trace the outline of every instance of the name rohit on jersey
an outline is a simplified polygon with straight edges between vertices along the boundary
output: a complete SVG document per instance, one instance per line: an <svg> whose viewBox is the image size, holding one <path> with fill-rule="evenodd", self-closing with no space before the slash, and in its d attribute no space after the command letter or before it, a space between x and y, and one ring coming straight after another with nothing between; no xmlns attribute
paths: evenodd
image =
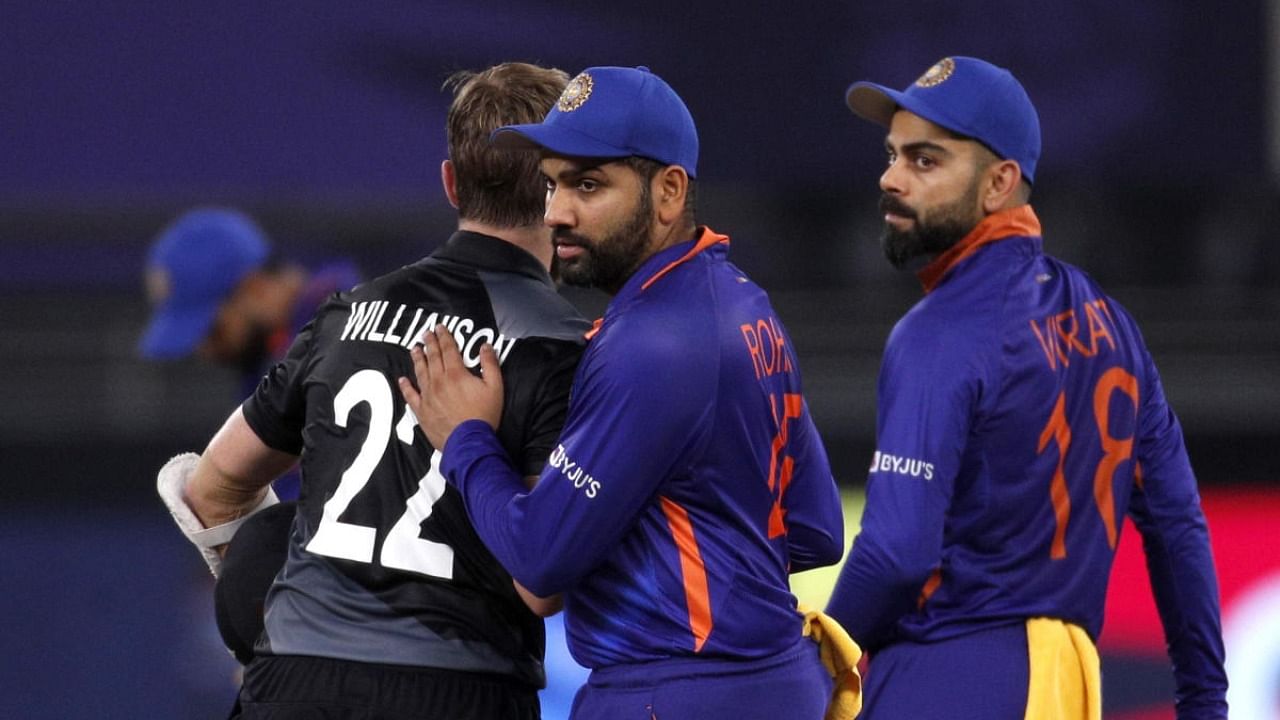
<svg viewBox="0 0 1280 720"><path fill-rule="evenodd" d="M422 341L424 334L439 325L443 325L452 333L461 351L465 367L479 366L479 350L485 342L492 345L501 364L516 344L516 338L509 338L488 327L477 327L476 321L465 317L434 312L426 313L422 307L411 308L404 304L398 304L392 313L388 313L390 302L374 300L355 303L351 307L340 341L361 341L394 344L407 349ZM384 326L383 319L389 317L389 321ZM408 311L413 310L411 319Z"/></svg>
<svg viewBox="0 0 1280 720"><path fill-rule="evenodd" d="M571 482L575 488L582 490L588 499L596 497L602 484L590 474L585 472L583 468L569 458L563 444L559 444L548 459L550 466L560 471L561 475Z"/></svg>
<svg viewBox="0 0 1280 720"><path fill-rule="evenodd" d="M913 477L921 477L925 480L932 480L934 473L934 464L915 459L901 457L876 450L869 470L869 474L880 472L890 473Z"/></svg>

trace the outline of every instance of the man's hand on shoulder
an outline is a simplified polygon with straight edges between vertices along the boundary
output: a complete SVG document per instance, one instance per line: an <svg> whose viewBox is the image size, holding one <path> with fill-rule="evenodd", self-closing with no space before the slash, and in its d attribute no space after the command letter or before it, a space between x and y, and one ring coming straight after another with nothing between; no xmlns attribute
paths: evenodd
<svg viewBox="0 0 1280 720"><path fill-rule="evenodd" d="M407 378L399 378L399 385L405 400L418 419L420 427L433 447L442 451L449 436L458 425L467 420L480 419L496 429L501 417L503 407L503 383L496 353L487 342L480 350L481 376L474 376L466 366L451 332L442 325L424 335L424 344L412 347L411 353L416 383Z"/></svg>

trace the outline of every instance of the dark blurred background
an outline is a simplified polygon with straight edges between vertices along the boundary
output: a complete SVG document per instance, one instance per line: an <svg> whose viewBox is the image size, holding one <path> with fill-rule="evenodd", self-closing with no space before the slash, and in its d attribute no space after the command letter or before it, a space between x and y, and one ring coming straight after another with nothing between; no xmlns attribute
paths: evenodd
<svg viewBox="0 0 1280 720"><path fill-rule="evenodd" d="M348 256L370 277L425 255L448 235L454 219L439 186L447 75L509 59L556 65L572 73L597 64L648 65L684 96L700 128L699 219L732 236L734 260L770 292L798 350L808 398L840 481L856 492L872 448L878 355L892 323L920 296L914 277L893 271L879 255L876 204L884 130L854 118L842 103L846 86L864 78L903 88L944 55L977 55L1014 71L1039 109L1045 143L1033 203L1045 226L1046 249L1090 272L1139 318L1207 492L1266 494L1277 486L1280 430L1280 108L1280 3L1275 0L1083 2L745 3L656 0L641 4L437 2L13 2L0 1L0 529L4 627L0 671L1 717L217 717L226 711L225 659L206 656L216 643L204 604L205 570L168 520L153 491L154 471L174 452L200 449L235 404L236 375L198 362L144 364L135 349L147 313L141 275L146 246L166 223L192 204L242 207L260 221L282 254L308 262ZM569 294L589 314L604 306L597 294Z"/></svg>

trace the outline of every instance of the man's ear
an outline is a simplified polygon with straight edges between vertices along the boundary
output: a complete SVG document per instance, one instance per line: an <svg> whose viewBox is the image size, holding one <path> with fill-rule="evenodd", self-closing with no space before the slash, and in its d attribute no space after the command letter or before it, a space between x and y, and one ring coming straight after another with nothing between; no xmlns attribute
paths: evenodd
<svg viewBox="0 0 1280 720"><path fill-rule="evenodd" d="M1022 179L1020 167L1014 160L999 160L987 168L986 173L988 178L983 191L982 200L982 208L985 214L990 214L1000 210L1022 204L1020 190Z"/></svg>
<svg viewBox="0 0 1280 720"><path fill-rule="evenodd" d="M651 189L658 220L665 225L673 225L684 216L686 199L689 186L689 177L684 168L677 165L668 165L655 175Z"/></svg>
<svg viewBox="0 0 1280 720"><path fill-rule="evenodd" d="M441 164L441 181L448 201L453 208L459 209L456 179L456 171L450 159L444 159Z"/></svg>

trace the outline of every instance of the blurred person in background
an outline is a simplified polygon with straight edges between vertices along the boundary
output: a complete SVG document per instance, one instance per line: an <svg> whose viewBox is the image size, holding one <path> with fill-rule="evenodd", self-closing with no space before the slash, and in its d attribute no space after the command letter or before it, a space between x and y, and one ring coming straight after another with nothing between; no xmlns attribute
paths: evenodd
<svg viewBox="0 0 1280 720"><path fill-rule="evenodd" d="M1101 717L1101 681L1097 650L1109 575L1126 513L1142 535L1149 572L1173 667L1178 719L1226 718L1224 665L1216 574L1197 488L1178 421L1166 401L1158 374L1134 319L1082 271L1043 253L1040 223L1029 202L1041 146L1038 114L1021 84L1006 70L974 58L950 57L938 62L902 92L866 82L853 84L845 99L855 114L887 127L887 167L880 177L883 251L895 267L915 266L926 296L897 323L886 345L878 389L877 439L861 526L827 609L870 654L863 716L870 720L969 717L988 719Z"/></svg>
<svg viewBox="0 0 1280 720"><path fill-rule="evenodd" d="M438 473L440 453L427 442L407 405L394 394L395 379L412 371L408 348L438 322L452 328L474 364L477 349L487 342L499 350L508 390L500 440L529 477L544 465L558 436L588 324L557 292L549 273L552 251L550 232L542 223L543 191L535 157L490 148L487 135L500 125L541 120L568 80L562 71L508 62L478 73L460 73L449 81L455 93L447 117L449 157L440 168L446 196L458 210L458 230L430 256L329 299L201 454L175 457L160 473L159 486L176 520L216 573L236 556L261 565L274 561L239 523L274 511L268 483L302 456L302 492L286 544L284 563L265 597L265 624L252 649L235 716L245 718L410 718L429 717L538 718L545 638L541 616L558 611L558 600L537 598L518 588L477 537L466 517L461 496Z"/></svg>
<svg viewBox="0 0 1280 720"><path fill-rule="evenodd" d="M170 360L196 356L219 365L241 371L245 376L245 395L253 391L265 371L283 355L297 333L327 296L358 284L359 274L352 262L337 259L310 270L276 255L262 228L245 213L231 208L202 207L188 210L165 227L151 245L146 261L145 283L152 314L138 347L143 357L152 360Z"/></svg>

